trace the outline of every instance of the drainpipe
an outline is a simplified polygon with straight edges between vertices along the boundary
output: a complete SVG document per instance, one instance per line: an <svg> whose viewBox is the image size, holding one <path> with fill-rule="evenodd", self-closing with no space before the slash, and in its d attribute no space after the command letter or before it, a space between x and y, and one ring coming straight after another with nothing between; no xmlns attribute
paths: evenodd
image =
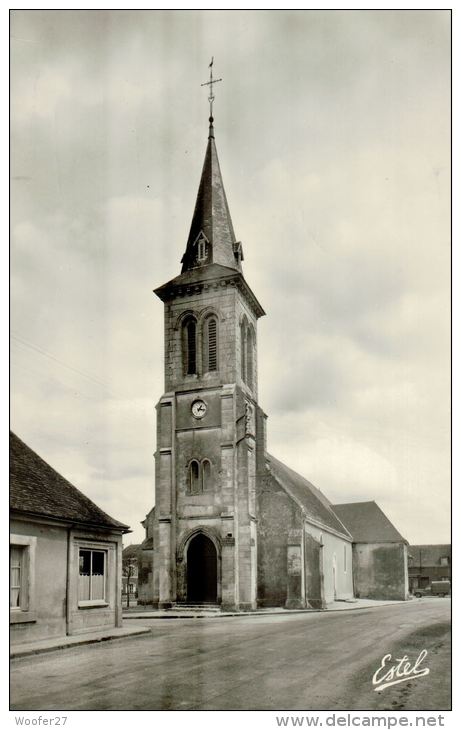
<svg viewBox="0 0 461 730"><path fill-rule="evenodd" d="M72 530L75 526L75 523L72 523L67 529L67 550L66 573L66 596L65 600L66 610L66 635L69 635L69 631L71 622L71 604L70 600L71 580L71 534Z"/></svg>

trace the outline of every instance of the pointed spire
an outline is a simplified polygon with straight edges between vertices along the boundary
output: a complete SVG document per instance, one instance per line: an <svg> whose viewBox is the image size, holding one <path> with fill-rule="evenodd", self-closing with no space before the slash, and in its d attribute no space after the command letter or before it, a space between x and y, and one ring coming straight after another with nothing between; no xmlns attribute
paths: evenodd
<svg viewBox="0 0 461 730"><path fill-rule="evenodd" d="M209 128L208 141L196 203L185 253L182 259L182 272L212 263L218 264L236 269L241 272L241 261L243 257L241 243L236 241L223 183L216 149L214 133L213 103L214 99L213 90L213 84L223 79L213 79L212 69L213 63L213 57L210 64L210 81L201 85L209 87L210 93L208 98L210 105Z"/></svg>
<svg viewBox="0 0 461 730"><path fill-rule="evenodd" d="M241 246L236 241L221 174L214 137L213 118L210 117L209 136L196 203L185 253L182 260L183 265L182 272L196 267L213 263L241 270Z"/></svg>

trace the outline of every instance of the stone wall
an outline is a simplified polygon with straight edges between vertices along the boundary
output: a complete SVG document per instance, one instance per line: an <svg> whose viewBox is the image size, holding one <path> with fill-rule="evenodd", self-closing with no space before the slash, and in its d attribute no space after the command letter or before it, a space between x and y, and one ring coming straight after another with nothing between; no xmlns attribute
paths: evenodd
<svg viewBox="0 0 461 730"><path fill-rule="evenodd" d="M353 545L354 579L354 591L356 597L380 600L407 600L408 594L407 546L402 543L376 543L370 544L358 543Z"/></svg>
<svg viewBox="0 0 461 730"><path fill-rule="evenodd" d="M257 320L250 306L236 287L218 282L210 282L202 291L175 298L165 305L164 323L165 327L165 391L204 387L228 383L235 383L257 400ZM218 321L218 370L214 372L203 372L202 336L205 320L211 314L216 314ZM182 324L189 315L193 315L197 322L197 374L185 375L182 351ZM245 315L255 334L253 350L253 371L252 375L253 385L251 389L241 379L241 359L240 322Z"/></svg>
<svg viewBox="0 0 461 730"><path fill-rule="evenodd" d="M290 530L302 528L302 521L301 510L271 476L258 476L258 512L259 516L258 529L258 606L264 607L277 606L285 606L288 594L287 587L287 547Z"/></svg>
<svg viewBox="0 0 461 730"><path fill-rule="evenodd" d="M256 419L257 367L256 317L245 297L235 285L219 281L206 284L201 289L189 290L165 304L165 380L166 392L157 405L157 442L155 475L156 489L156 511L154 531L153 599L161 607L186 599L187 554L189 541L200 530L214 542L218 555L218 598L226 608L235 607L252 610L256 605ZM207 317L214 313L218 322L218 371L205 373L202 360L202 335ZM183 358L183 323L192 315L197 321L197 374L185 374ZM241 374L240 325L244 318L254 329L252 386L243 382ZM194 461L202 469L205 462L209 463L210 477L206 489L191 488L190 471ZM206 412L202 418L194 418L191 405L199 398L206 403Z"/></svg>

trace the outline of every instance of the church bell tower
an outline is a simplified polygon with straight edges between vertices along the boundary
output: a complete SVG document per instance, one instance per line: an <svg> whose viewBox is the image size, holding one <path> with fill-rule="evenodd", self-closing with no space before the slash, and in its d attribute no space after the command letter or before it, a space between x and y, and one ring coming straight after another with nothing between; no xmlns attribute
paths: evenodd
<svg viewBox="0 0 461 730"><path fill-rule="evenodd" d="M256 608L257 576L257 525L256 478L258 455L264 453L263 414L257 403L257 319L265 313L242 274L242 244L236 240L219 166L214 134L211 92L208 142L195 207L180 274L154 291L164 304L165 350L165 391L157 406L156 492L154 532L154 601L163 608L177 603L218 604L224 608L250 610Z"/></svg>

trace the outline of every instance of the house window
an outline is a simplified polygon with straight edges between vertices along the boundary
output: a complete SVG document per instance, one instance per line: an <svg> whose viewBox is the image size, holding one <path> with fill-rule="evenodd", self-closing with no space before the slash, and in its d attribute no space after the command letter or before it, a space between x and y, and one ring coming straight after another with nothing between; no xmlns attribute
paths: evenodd
<svg viewBox="0 0 461 730"><path fill-rule="evenodd" d="M440 559L441 565L442 566L448 566L449 564L449 557L443 557Z"/></svg>
<svg viewBox="0 0 461 730"><path fill-rule="evenodd" d="M209 460L205 459L202 463L202 479L203 491L208 491L211 487L211 464Z"/></svg>
<svg viewBox="0 0 461 730"><path fill-rule="evenodd" d="M196 374L197 370L196 355L196 323L195 319L188 319L184 325L183 330L183 355L184 371L186 375Z"/></svg>
<svg viewBox="0 0 461 730"><path fill-rule="evenodd" d="M199 463L193 459L189 466L189 492L194 495L200 491L199 470Z"/></svg>
<svg viewBox="0 0 461 730"><path fill-rule="evenodd" d="M217 318L214 316L210 316L205 322L203 332L203 368L204 372L218 371L218 329Z"/></svg>
<svg viewBox="0 0 461 730"><path fill-rule="evenodd" d="M32 622L36 620L35 601L35 555L37 538L14 534L10 534L10 623Z"/></svg>
<svg viewBox="0 0 461 730"><path fill-rule="evenodd" d="M106 552L101 550L84 549L82 547L79 551L79 570L78 597L79 603L99 601L105 601L105 596Z"/></svg>
<svg viewBox="0 0 461 730"><path fill-rule="evenodd" d="M25 566L26 548L23 546L10 545L10 608L20 610L25 607L26 602L25 579Z"/></svg>

